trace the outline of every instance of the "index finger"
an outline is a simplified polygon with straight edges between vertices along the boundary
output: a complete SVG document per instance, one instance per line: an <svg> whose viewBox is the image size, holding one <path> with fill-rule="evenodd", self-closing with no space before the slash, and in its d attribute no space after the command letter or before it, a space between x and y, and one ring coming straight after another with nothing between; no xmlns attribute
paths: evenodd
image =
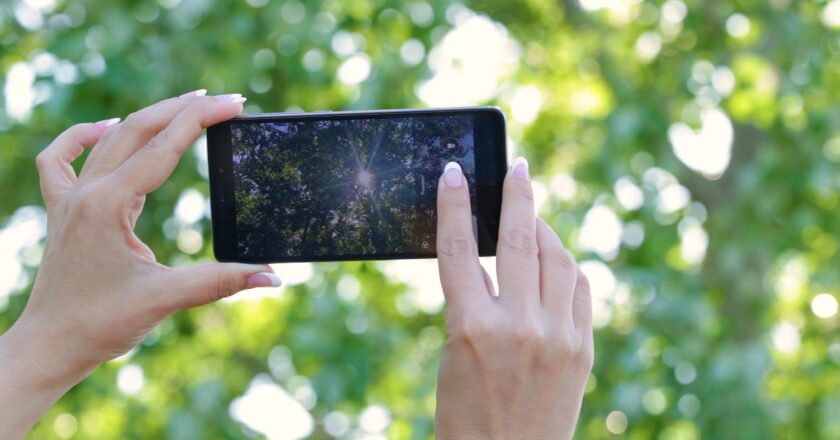
<svg viewBox="0 0 840 440"><path fill-rule="evenodd" d="M477 247L473 230L468 184L459 165L454 162L448 162L438 184L437 213L437 251L439 271L442 285L447 301L462 304L466 302L482 299L477 297L489 298L490 294L487 290L483 272L479 263Z"/></svg>
<svg viewBox="0 0 840 440"><path fill-rule="evenodd" d="M198 138L206 127L233 118L242 112L245 99L237 95L224 95L212 97L196 97L191 99L191 103L178 113L171 122L150 141L118 168L114 176L123 187L129 187L137 195L146 195L162 185L171 174L181 157Z"/></svg>

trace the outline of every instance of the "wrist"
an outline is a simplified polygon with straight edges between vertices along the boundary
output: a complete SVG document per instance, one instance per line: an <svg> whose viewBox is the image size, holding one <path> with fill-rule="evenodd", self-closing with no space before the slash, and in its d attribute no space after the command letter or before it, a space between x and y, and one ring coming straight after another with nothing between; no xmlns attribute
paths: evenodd
<svg viewBox="0 0 840 440"><path fill-rule="evenodd" d="M60 343L60 339L51 337L44 330L30 325L23 316L8 331L0 336L0 410L0 438L22 438L50 407L65 393L89 374L94 369L62 360L60 355L55 352L53 344Z"/></svg>
<svg viewBox="0 0 840 440"><path fill-rule="evenodd" d="M95 364L83 361L65 352L69 347L62 343L62 335L51 331L49 326L28 319L26 312L24 313L7 332L0 337L0 357L6 365L5 369L12 368L23 379L26 385L43 392L50 391L59 391L63 394L86 377L96 368Z"/></svg>

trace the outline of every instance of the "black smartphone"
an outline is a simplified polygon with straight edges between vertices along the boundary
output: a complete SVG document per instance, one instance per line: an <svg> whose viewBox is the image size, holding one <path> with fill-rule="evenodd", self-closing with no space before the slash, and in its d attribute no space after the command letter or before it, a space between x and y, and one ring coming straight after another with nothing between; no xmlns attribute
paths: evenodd
<svg viewBox="0 0 840 440"><path fill-rule="evenodd" d="M265 114L239 117L207 128L207 139L214 250L217 260L260 263L281 262L424 258L435 257L437 183L447 161L459 162L469 183L474 227L480 256L495 255L504 176L507 171L505 121L502 111L494 107Z"/></svg>

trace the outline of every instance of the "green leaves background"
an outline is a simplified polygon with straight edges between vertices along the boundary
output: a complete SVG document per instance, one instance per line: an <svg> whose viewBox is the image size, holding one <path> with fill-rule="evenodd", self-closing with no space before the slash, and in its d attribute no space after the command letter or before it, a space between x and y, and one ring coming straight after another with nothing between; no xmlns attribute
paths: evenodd
<svg viewBox="0 0 840 440"><path fill-rule="evenodd" d="M820 292L838 297L837 219L840 148L840 4L835 0L706 1L492 0L408 2L386 0L314 1L223 0L89 1L12 0L0 4L0 82L4 83L0 130L0 328L8 328L22 311L40 256L43 227L34 156L70 123L123 116L156 100L205 86L211 93L242 92L250 98L246 111L394 108L442 104L498 104L510 115L511 149L531 159L540 210L582 262L596 289L596 361L578 428L578 438L837 438L840 434L840 321L831 301L813 301ZM311 437L425 439L433 436L435 370L444 336L440 294L428 263L319 264L277 268L295 283L283 291L183 312L168 320L130 356L106 364L68 394L37 425L31 438L239 438L259 435L231 417L231 405L260 374L270 378L308 407L315 423ZM150 196L137 230L162 261L177 266L211 258L208 218L174 214L185 190L208 194L200 145L184 158L169 183ZM726 158L727 123L732 125L731 160L722 167L708 160ZM387 428L359 419L387 408Z"/></svg>

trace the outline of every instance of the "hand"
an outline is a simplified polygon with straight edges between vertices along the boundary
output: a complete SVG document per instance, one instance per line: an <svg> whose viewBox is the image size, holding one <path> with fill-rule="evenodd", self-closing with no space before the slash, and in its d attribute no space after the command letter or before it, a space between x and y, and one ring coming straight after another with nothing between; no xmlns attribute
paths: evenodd
<svg viewBox="0 0 840 440"><path fill-rule="evenodd" d="M200 91L163 101L132 114L123 123L113 120L75 125L63 133L37 157L37 163L48 220L48 230L43 260L28 303L19 320L0 340L0 438L20 438L62 394L85 377L101 363L127 352L144 338L162 319L181 309L209 303L248 287L280 285L269 266L236 264L208 264L176 271L157 262L153 253L132 231L148 194L165 182L183 155L207 126L232 118L241 112L244 99L236 95L209 97ZM78 178L70 164L90 145L95 145Z"/></svg>
<svg viewBox="0 0 840 440"><path fill-rule="evenodd" d="M448 337L440 366L437 397L436 430L439 439L568 439L572 437L579 413L584 389L594 358L591 319L591 303L588 283L573 258L547 224L536 218L527 162L520 157L505 180L497 255L498 297L486 271L480 266L473 232L467 182L457 164L448 164L439 182L437 247L441 281L448 306L446 320Z"/></svg>

